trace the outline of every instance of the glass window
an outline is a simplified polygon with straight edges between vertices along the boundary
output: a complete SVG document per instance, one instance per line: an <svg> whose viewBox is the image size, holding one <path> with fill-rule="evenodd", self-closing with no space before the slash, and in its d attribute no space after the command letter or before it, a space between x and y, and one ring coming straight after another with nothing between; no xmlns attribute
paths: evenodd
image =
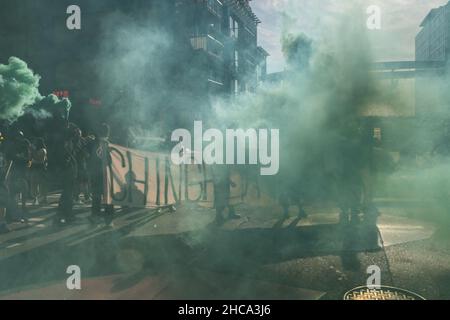
<svg viewBox="0 0 450 320"><path fill-rule="evenodd" d="M233 82L233 86L234 94L237 95L239 94L239 82L236 78Z"/></svg>
<svg viewBox="0 0 450 320"><path fill-rule="evenodd" d="M230 36L233 37L238 38L239 34L239 24L237 20L235 20L231 15L230 18Z"/></svg>

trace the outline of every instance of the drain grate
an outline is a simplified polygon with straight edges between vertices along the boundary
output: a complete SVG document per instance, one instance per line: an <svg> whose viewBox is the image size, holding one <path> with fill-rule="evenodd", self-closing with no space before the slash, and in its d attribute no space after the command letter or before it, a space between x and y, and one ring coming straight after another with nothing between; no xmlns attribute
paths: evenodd
<svg viewBox="0 0 450 320"><path fill-rule="evenodd" d="M367 287L360 287L353 289L345 294L344 300L376 300L380 301L395 300L426 300L419 295L409 291L399 288L382 286L382 287L376 289L372 289Z"/></svg>

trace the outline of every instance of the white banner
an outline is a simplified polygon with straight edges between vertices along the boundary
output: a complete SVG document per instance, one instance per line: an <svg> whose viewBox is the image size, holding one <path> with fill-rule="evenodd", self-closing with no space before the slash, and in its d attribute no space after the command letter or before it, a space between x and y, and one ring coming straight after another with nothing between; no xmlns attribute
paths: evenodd
<svg viewBox="0 0 450 320"><path fill-rule="evenodd" d="M215 199L214 185L216 180L216 189L218 179L217 168L222 171L224 166L188 165L175 166L171 162L169 154L146 152L126 148L118 145L109 144L109 157L105 157L105 200L106 204L138 208L144 207L151 208L164 207L176 204L183 201L193 201L209 207L213 207ZM219 191L222 198L224 193L230 204L237 204L243 201L249 190L247 179L242 179L236 168L232 168L229 173L230 181L229 193L222 190L216 190L216 196Z"/></svg>

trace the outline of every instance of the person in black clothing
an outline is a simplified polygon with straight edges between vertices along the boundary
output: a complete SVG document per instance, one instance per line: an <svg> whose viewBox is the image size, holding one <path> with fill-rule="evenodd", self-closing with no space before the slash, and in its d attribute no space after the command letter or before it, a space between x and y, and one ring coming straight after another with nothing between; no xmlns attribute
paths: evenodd
<svg viewBox="0 0 450 320"><path fill-rule="evenodd" d="M10 197L9 209L11 216L15 219L20 219L21 222L26 222L25 212L26 206L26 202L29 190L28 185L27 176L31 163L31 143L26 139L21 131L13 130L5 143L5 153L6 159L10 165L8 178L6 182ZM17 203L19 195L21 198L21 208L20 210Z"/></svg>
<svg viewBox="0 0 450 320"><path fill-rule="evenodd" d="M282 191L279 197L279 202L283 209L283 219L289 219L289 208L292 206L298 206L298 219L303 219L307 218L307 214L304 208L304 198L303 193L300 186L296 184L292 183L286 189Z"/></svg>
<svg viewBox="0 0 450 320"><path fill-rule="evenodd" d="M87 202L91 200L91 197L89 187L89 180L88 163L90 156L90 146L94 140L94 137L90 136L83 137L81 129L77 129L76 132L75 143L76 153L75 158L77 162L77 167L78 167L74 193L74 201L77 203L82 204L81 197L82 192L84 196L84 201Z"/></svg>
<svg viewBox="0 0 450 320"><path fill-rule="evenodd" d="M75 125L65 122L55 122L58 126L53 134L48 138L49 142L49 163L48 161L49 170L62 190L58 206L57 214L55 218L55 223L59 225L66 225L66 224L74 221L73 212L73 194L77 173L77 162L75 156L76 151L75 146L77 128Z"/></svg>
<svg viewBox="0 0 450 320"><path fill-rule="evenodd" d="M90 146L90 154L88 166L90 176L92 196L91 221L92 223L96 224L103 218L107 226L113 227L113 217L114 209L112 205L106 205L104 208L104 212L102 212L102 200L104 193L104 183L106 167L105 164L105 160L110 162L109 153L109 134L110 130L108 124L102 124L98 129L95 135L95 139Z"/></svg>
<svg viewBox="0 0 450 320"><path fill-rule="evenodd" d="M47 167L47 148L43 139L39 137L34 144L34 148L32 158L32 163L30 173L30 179L31 193L34 200L34 205L47 204L47 183L46 179Z"/></svg>
<svg viewBox="0 0 450 320"><path fill-rule="evenodd" d="M10 230L8 227L6 220L7 209L9 205L9 200L10 198L9 191L6 184L6 180L9 169L9 166L4 154L4 146L3 144L4 138L1 132L0 135L0 235L9 232Z"/></svg>
<svg viewBox="0 0 450 320"><path fill-rule="evenodd" d="M214 182L214 206L216 210L216 221L215 221L217 225L222 225L225 221L223 216L223 212L228 208L228 216L230 220L236 219L240 219L242 217L236 213L234 206L230 203L231 189L232 188L236 187L235 183L231 180L231 175L230 168L225 165L218 165L213 168Z"/></svg>
<svg viewBox="0 0 450 320"><path fill-rule="evenodd" d="M8 208L9 194L8 190L5 184L1 182L0 187L0 234L2 234L10 232L10 230L8 227L6 220L7 208Z"/></svg>

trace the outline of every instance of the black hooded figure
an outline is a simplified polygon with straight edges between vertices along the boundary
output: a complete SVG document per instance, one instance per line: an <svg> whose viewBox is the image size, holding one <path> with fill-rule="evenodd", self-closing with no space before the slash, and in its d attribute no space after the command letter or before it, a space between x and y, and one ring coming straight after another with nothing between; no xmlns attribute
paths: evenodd
<svg viewBox="0 0 450 320"><path fill-rule="evenodd" d="M55 168L56 177L59 177L59 183L62 188L62 191L58 206L58 223L62 225L73 222L74 218L73 213L73 196L76 180L78 167L77 164L77 160L75 156L75 148L74 139L76 139L76 126L70 124L61 130L62 133L60 137L61 140L58 144L61 148L57 157L58 160L55 164Z"/></svg>
<svg viewBox="0 0 450 320"><path fill-rule="evenodd" d="M52 180L62 191L59 201L57 213L55 217L55 224L62 226L74 221L73 210L73 195L77 174L77 162L75 156L76 150L74 140L75 142L78 127L68 122L69 108L59 108L52 112L52 117L48 125L51 131L47 133L46 139L48 146L48 168L49 176Z"/></svg>
<svg viewBox="0 0 450 320"><path fill-rule="evenodd" d="M9 176L6 182L8 190L9 190L10 198L9 214L13 216L15 221L19 219L24 223L26 220L25 212L26 208L26 201L28 194L27 174L30 167L31 155L31 144L24 136L23 132L16 129L11 129L9 135L8 139L5 143L4 149L7 161L10 163ZM17 205L17 197L21 194L21 210Z"/></svg>
<svg viewBox="0 0 450 320"><path fill-rule="evenodd" d="M230 202L231 188L237 187L233 181L232 182L230 168L225 165L217 165L213 167L214 189L214 206L216 210L216 224L221 225L225 222L223 217L223 213L228 207L228 215L229 219L239 219L242 217L240 215L236 214L234 206Z"/></svg>

